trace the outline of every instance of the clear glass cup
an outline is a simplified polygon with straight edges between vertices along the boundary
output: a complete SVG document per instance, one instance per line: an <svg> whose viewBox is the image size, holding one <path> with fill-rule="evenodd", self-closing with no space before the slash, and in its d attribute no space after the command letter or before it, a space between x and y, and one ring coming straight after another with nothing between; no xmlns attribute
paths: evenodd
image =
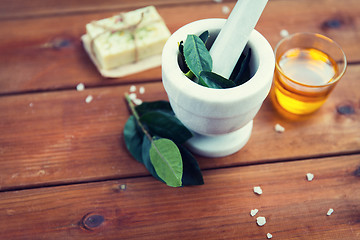
<svg viewBox="0 0 360 240"><path fill-rule="evenodd" d="M309 114L315 111L321 107L333 89L344 74L347 66L346 57L343 50L336 42L329 38L319 34L313 33L296 33L281 40L274 49L276 61L274 80L274 85L272 90L274 104L279 105L288 112L299 115Z"/></svg>

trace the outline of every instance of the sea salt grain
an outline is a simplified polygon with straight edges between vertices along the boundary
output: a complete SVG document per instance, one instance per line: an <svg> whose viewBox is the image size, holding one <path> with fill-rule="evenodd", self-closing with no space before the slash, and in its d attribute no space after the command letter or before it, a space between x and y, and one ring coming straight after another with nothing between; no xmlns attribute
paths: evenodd
<svg viewBox="0 0 360 240"><path fill-rule="evenodd" d="M258 213L259 210L258 209L254 209L250 211L250 215L253 217L254 216Z"/></svg>
<svg viewBox="0 0 360 240"><path fill-rule="evenodd" d="M260 226L262 226L266 224L266 218L264 217L257 217L256 222L257 220L257 225Z"/></svg>
<svg viewBox="0 0 360 240"><path fill-rule="evenodd" d="M279 133L283 133L285 130L285 128L279 124L276 124L274 128L275 128L275 131Z"/></svg>
<svg viewBox="0 0 360 240"><path fill-rule="evenodd" d="M139 93L142 94L146 93L145 92L145 88L144 87L140 87L139 89Z"/></svg>
<svg viewBox="0 0 360 240"><path fill-rule="evenodd" d="M335 211L331 208L330 208L327 213L327 216L329 216Z"/></svg>
<svg viewBox="0 0 360 240"><path fill-rule="evenodd" d="M272 234L268 233L267 234L267 238L270 239L272 238Z"/></svg>
<svg viewBox="0 0 360 240"><path fill-rule="evenodd" d="M79 83L76 87L76 90L78 91L82 91L86 88L85 87L83 83Z"/></svg>
<svg viewBox="0 0 360 240"><path fill-rule="evenodd" d="M228 14L230 12L230 8L227 6L223 6L222 9L223 14Z"/></svg>
<svg viewBox="0 0 360 240"><path fill-rule="evenodd" d="M306 176L308 181L312 181L314 177L315 176L311 173L307 173Z"/></svg>
<svg viewBox="0 0 360 240"><path fill-rule="evenodd" d="M135 99L133 99L134 104L137 105L141 105L142 104L142 100L137 98Z"/></svg>
<svg viewBox="0 0 360 240"><path fill-rule="evenodd" d="M129 91L131 92L135 92L136 91L136 87L137 86L133 85L131 86Z"/></svg>
<svg viewBox="0 0 360 240"><path fill-rule="evenodd" d="M280 36L282 37L286 37L290 34L289 33L286 29L282 29L280 32Z"/></svg>
<svg viewBox="0 0 360 240"><path fill-rule="evenodd" d="M259 195L261 195L263 193L261 187L259 186L257 186L253 188L254 192Z"/></svg>
<svg viewBox="0 0 360 240"><path fill-rule="evenodd" d="M131 93L130 95L129 93L129 97L133 102L136 98L137 100L137 95L135 93Z"/></svg>
<svg viewBox="0 0 360 240"><path fill-rule="evenodd" d="M86 103L90 103L93 99L93 96L92 95L88 95L85 100Z"/></svg>
<svg viewBox="0 0 360 240"><path fill-rule="evenodd" d="M221 0L212 0L216 3L221 3L223 1Z"/></svg>

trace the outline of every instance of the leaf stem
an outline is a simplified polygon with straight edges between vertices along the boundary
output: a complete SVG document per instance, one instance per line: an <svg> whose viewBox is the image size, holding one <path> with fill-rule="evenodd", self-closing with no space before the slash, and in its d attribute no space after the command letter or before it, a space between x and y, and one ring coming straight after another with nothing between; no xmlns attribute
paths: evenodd
<svg viewBox="0 0 360 240"><path fill-rule="evenodd" d="M135 118L136 121L138 125L146 136L147 136L150 141L152 141L152 138L148 131L147 131L143 125L140 121L140 117L137 111L136 110L135 106L130 97L128 93L125 93L125 98L128 104L130 110L132 114Z"/></svg>

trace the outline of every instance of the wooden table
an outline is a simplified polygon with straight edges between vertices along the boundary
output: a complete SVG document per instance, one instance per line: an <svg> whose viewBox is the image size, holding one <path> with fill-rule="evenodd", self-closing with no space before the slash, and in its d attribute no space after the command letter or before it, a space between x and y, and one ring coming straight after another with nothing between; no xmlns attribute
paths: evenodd
<svg viewBox="0 0 360 240"><path fill-rule="evenodd" d="M131 157L125 148L122 131L129 114L124 98L131 85L145 88L146 92L140 97L145 101L167 99L161 80L161 67L117 79L106 79L100 75L84 51L80 38L85 32L85 24L93 20L108 17L116 13L154 4L172 33L184 24L200 19L216 17L226 18L236 1L184 0L180 2L172 0L136 1L128 0L76 1L2 0L0 12L0 239L266 239L269 232L277 239L360 239L360 13L359 0L297 0L270 0L256 28L266 37L273 47L281 38L280 32L284 29L291 33L305 31L322 33L337 41L344 49L349 63L347 72L323 107L313 115L300 119L284 117L278 113L267 98L255 119L251 139L241 151L228 157L212 159L197 157L204 176L205 185L173 189L154 179L143 166ZM266 216L267 223L260 228L256 223L257 216ZM285 127L285 133L276 133L273 127L278 123ZM256 195L253 191L253 186L261 186L264 194ZM87 88L83 92L76 91L76 85L83 82ZM250 216L250 210L258 208L260 212L254 217ZM316 176L310 183L306 178L308 172ZM93 102L85 103L88 94L93 96ZM334 214L327 216L329 208L334 208Z"/></svg>

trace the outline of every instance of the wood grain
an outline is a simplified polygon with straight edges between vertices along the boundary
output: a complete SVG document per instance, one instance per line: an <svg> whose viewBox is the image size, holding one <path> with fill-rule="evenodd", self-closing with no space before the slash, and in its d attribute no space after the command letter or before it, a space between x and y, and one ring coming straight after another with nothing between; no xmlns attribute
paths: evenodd
<svg viewBox="0 0 360 240"><path fill-rule="evenodd" d="M196 187L171 188L148 177L65 186L0 193L0 227L0 234L3 239L123 239L265 239L268 232L272 234L274 239L334 239L351 240L360 238L360 200L359 177L354 174L360 166L359 155L301 161L212 170L204 171L205 185ZM257 216L266 216L267 223L262 227L256 225ZM253 193L253 186L261 186L263 194L259 196ZM306 175L309 171L316 176L312 182L306 181ZM259 213L254 217L250 217L250 209L259 208ZM331 207L335 212L330 216L325 215Z"/></svg>
<svg viewBox="0 0 360 240"><path fill-rule="evenodd" d="M40 6L37 1L27 3L34 7L28 11L42 16L31 18L13 18L1 20L0 37L0 94L11 94L15 93L67 89L75 87L79 82L83 82L90 86L105 86L143 82L159 81L161 77L161 71L160 67L140 73L116 79L105 79L97 71L89 59L83 48L80 38L85 32L85 24L93 20L108 17L119 12L117 3L109 0L106 8L115 4L114 10L110 12L106 10L94 13L91 9L94 3L89 3L89 10L85 10L88 6L75 1L75 11L81 11L81 14L70 13L67 9L73 8L72 1L55 3L62 6L59 11L67 14L56 15L50 12L55 1ZM317 1L307 0L297 1L277 0L269 2L256 28L266 37L273 47L281 39L280 32L283 28L292 33L302 31L319 32L331 37L342 46L350 62L359 62L360 50L358 43L359 16L360 7L356 0L337 1L333 0L321 0ZM158 0L158 10L172 33L189 22L205 18L226 18L229 14L224 14L222 8L227 6L231 9L234 5L234 1L217 4L198 0L195 4L176 4L174 0L167 4ZM129 1L125 1L124 8L128 8ZM47 12L49 15L40 15L41 11ZM145 4L144 0L138 4Z"/></svg>
<svg viewBox="0 0 360 240"><path fill-rule="evenodd" d="M0 189L22 188L45 185L63 184L148 175L144 167L130 156L126 150L122 136L123 127L129 115L123 96L124 92L129 91L130 85L118 87L90 88L82 92L71 90L0 97ZM212 159L198 157L201 167L205 169L298 159L354 153L358 153L360 148L360 82L356 80L360 77L360 66L349 66L348 71L324 106L316 113L304 119L294 119L282 117L273 107L268 98L254 121L253 133L247 145L239 152L228 157ZM146 93L138 96L145 101L150 101L167 98L161 82L136 85L145 87ZM281 134L274 132L275 123L280 123L287 130ZM352 108L351 114L341 114L337 111L341 107ZM95 98L90 104L85 103L85 99L89 94Z"/></svg>

